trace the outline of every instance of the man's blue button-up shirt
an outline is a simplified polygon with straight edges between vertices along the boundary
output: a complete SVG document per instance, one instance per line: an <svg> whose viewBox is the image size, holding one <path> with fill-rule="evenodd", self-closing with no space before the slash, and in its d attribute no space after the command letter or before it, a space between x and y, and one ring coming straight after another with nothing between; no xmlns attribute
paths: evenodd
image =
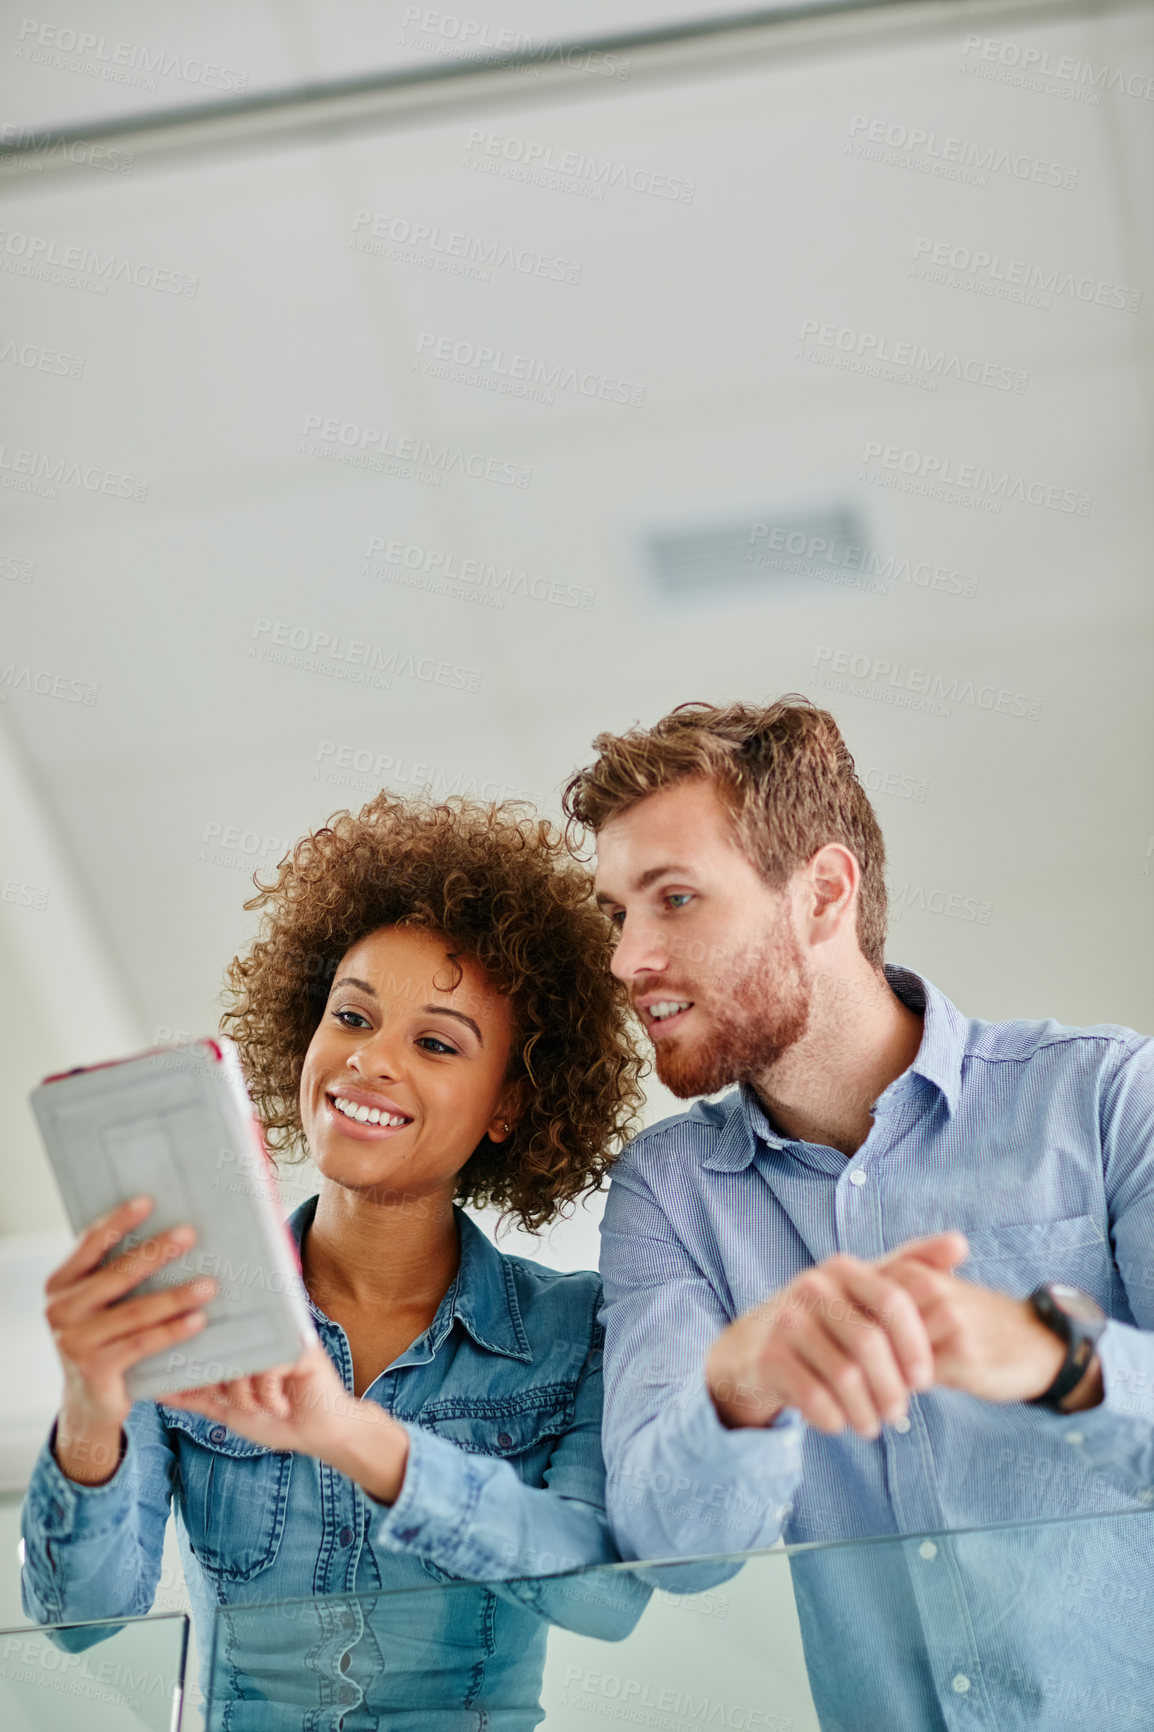
<svg viewBox="0 0 1154 1732"><path fill-rule="evenodd" d="M609 1515L626 1558L715 1553L794 1543L905 1535L1092 1513L1115 1519L918 1544L831 1549L793 1558L792 1569L812 1685L824 1728L900 1732L987 1727L993 1732L1116 1723L1098 1692L1107 1687L1130 1704L1119 1724L1154 1724L1154 1520L1116 1515L1154 1504L1154 1304L1154 1042L1122 1027L967 1020L943 994L907 969L886 968L890 987L925 1020L916 1061L878 1097L869 1134L855 1155L778 1135L749 1087L648 1128L616 1165L601 1232L606 1361L605 1431ZM807 1268L839 1252L874 1260L906 1241L949 1228L968 1235L964 1277L1022 1298L1046 1279L1069 1283L1092 1295L1112 1318L1100 1342L1106 1397L1098 1408L1067 1417L1021 1403L993 1404L940 1388L912 1398L908 1421L870 1442L851 1432L826 1437L788 1410L770 1429L723 1428L703 1383L705 1353L721 1329Z"/></svg>

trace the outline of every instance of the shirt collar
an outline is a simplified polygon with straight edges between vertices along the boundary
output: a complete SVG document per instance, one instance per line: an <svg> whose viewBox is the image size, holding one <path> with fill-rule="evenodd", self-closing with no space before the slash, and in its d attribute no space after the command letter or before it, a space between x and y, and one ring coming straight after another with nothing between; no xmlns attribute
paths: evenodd
<svg viewBox="0 0 1154 1732"><path fill-rule="evenodd" d="M457 1274L441 1302L429 1332L434 1349L445 1338L454 1322L459 1321L477 1345L488 1351L530 1363L533 1356L524 1327L510 1261L492 1245L480 1228L458 1206L453 1207L460 1240L460 1260ZM318 1197L313 1195L292 1212L287 1221L299 1259L303 1238L315 1215ZM309 1299L310 1309L315 1318L329 1321Z"/></svg>
<svg viewBox="0 0 1154 1732"><path fill-rule="evenodd" d="M895 993L910 1008L925 1015L922 1040L910 1070L939 1089L949 1116L956 1110L960 1096L962 1067L967 1034L967 1022L955 1005L925 978L902 966L886 964L886 977Z"/></svg>
<svg viewBox="0 0 1154 1732"><path fill-rule="evenodd" d="M916 1074L939 1090L949 1116L957 1109L967 1022L949 999L925 978L900 965L885 964L884 972L892 990L909 1008L925 1016L922 1039L913 1062L903 1076ZM778 1150L793 1142L774 1129L753 1087L742 1083L713 1153L702 1164L710 1170L737 1171L749 1166L759 1141Z"/></svg>

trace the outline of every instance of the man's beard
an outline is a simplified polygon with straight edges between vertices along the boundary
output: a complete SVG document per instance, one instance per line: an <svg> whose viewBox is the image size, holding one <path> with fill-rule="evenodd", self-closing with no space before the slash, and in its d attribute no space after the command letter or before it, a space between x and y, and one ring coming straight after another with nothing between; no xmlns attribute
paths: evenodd
<svg viewBox="0 0 1154 1732"><path fill-rule="evenodd" d="M770 931L766 945L743 953L743 966L704 1003L695 999L695 1007L709 1016L709 1027L704 1037L691 1044L683 1036L655 1042L655 1067L660 1081L681 1099L716 1093L736 1082L748 1082L765 1075L805 1033L809 1020L813 995L796 935L786 917Z"/></svg>

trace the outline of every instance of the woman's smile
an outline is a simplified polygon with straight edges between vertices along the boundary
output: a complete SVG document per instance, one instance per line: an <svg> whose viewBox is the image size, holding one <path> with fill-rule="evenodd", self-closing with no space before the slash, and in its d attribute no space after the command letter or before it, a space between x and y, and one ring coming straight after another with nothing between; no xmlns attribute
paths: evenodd
<svg viewBox="0 0 1154 1732"><path fill-rule="evenodd" d="M342 1080L325 1091L325 1121L343 1133L361 1140L370 1140L393 1136L413 1123L413 1116L404 1112L395 1100L350 1086Z"/></svg>

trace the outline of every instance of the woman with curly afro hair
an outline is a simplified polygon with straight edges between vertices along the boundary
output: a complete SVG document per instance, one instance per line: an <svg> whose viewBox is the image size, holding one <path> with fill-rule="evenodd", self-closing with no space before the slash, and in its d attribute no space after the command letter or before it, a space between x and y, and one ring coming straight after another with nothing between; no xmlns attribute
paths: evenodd
<svg viewBox="0 0 1154 1732"><path fill-rule="evenodd" d="M259 935L231 964L222 1027L239 1045L253 1104L274 1158L311 1157L319 1189L289 1217L319 1341L293 1366L135 1405L124 1422L118 1468L101 1482L88 1464L52 1460L74 1497L103 1500L105 1567L98 1573L53 1541L54 1617L104 1618L147 1611L156 1587L167 1502L175 1498L185 1571L204 1655L217 1616L214 1698L228 1697L221 1726L270 1728L269 1704L281 1702L299 1727L301 1710L344 1703L344 1729L380 1724L374 1715L420 1708L419 1725L535 1726L548 1619L610 1639L629 1632L647 1593L628 1575L564 1578L558 1572L619 1560L605 1520L598 1276L562 1273L496 1249L460 1205L495 1206L534 1232L602 1182L639 1108L641 1062L629 1039L628 1002L608 969L611 930L592 902L590 880L551 825L514 803L402 800L384 793L303 838L245 907L263 911ZM325 1596L355 1594L358 1615L325 1622ZM456 1580L476 1585L440 1595L397 1595L395 1589ZM291 1600L296 1616L256 1616L243 1607Z"/></svg>

